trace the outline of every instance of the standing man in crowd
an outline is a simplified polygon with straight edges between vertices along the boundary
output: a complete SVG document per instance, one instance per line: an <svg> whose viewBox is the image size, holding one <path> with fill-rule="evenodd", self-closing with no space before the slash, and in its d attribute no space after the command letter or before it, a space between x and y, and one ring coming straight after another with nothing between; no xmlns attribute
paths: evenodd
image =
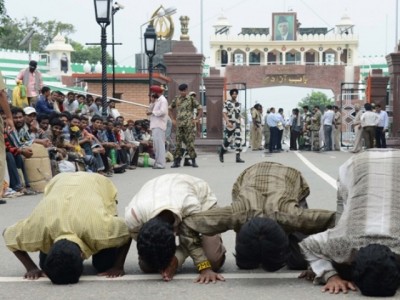
<svg viewBox="0 0 400 300"><path fill-rule="evenodd" d="M372 111L372 105L369 103L365 103L364 107L366 111L362 114L361 119L361 125L363 129L363 132L365 144L366 149L375 147L374 146L374 139L376 135L376 128L379 122L379 115Z"/></svg>
<svg viewBox="0 0 400 300"><path fill-rule="evenodd" d="M164 169L166 164L166 152L165 147L166 137L165 133L166 131L168 111L168 103L166 99L163 94L163 90L160 86L154 85L150 87L151 95L151 102L147 114L150 118L150 128L152 132L153 146L154 151L155 155L155 161L153 169Z"/></svg>
<svg viewBox="0 0 400 300"><path fill-rule="evenodd" d="M236 150L236 163L244 163L244 160L240 159L240 154L242 151L241 122L241 104L237 101L238 93L238 89L231 89L229 93L230 93L231 99L226 101L223 108L223 118L225 122L225 126L223 143L219 150L219 156L220 162L224 163L224 155L227 151L227 147L234 141Z"/></svg>
<svg viewBox="0 0 400 300"><path fill-rule="evenodd" d="M332 129L334 120L334 116L335 116L331 105L327 105L327 109L324 113L322 119L323 128L324 132L324 142L325 140L324 147L325 151L332 151Z"/></svg>
<svg viewBox="0 0 400 300"><path fill-rule="evenodd" d="M29 63L29 67L22 70L21 70L19 74L17 75L16 80L22 80L23 83L27 89L27 93L28 101L30 106L35 107L38 99L39 93L41 89L43 86L42 75L37 69L37 62L33 60L32 59Z"/></svg>
<svg viewBox="0 0 400 300"><path fill-rule="evenodd" d="M322 115L319 106L314 106L313 110L313 114L311 118L311 127L310 125L311 134L312 150L315 151L320 151L320 142L319 133L321 125L321 119Z"/></svg>
<svg viewBox="0 0 400 300"><path fill-rule="evenodd" d="M381 105L377 103L376 108L376 113L379 117L379 122L376 128L376 138L375 136L376 142L376 147L379 148L386 148L386 132L388 132L388 125L389 125L387 112L381 109Z"/></svg>
<svg viewBox="0 0 400 300"><path fill-rule="evenodd" d="M6 85L1 72L0 70L0 109L4 112L6 119L4 124L8 127L3 129L4 123L0 116L0 132L4 132L5 129L8 132L15 130L13 119L7 97L6 89ZM6 152L5 147L4 136L2 133L0 136L0 176L2 184L4 179L6 170ZM0 199L3 196L4 189L1 189ZM0 200L0 204L4 204L7 202L1 199Z"/></svg>
<svg viewBox="0 0 400 300"><path fill-rule="evenodd" d="M186 144L186 149L192 161L192 167L198 167L196 160L197 155L194 147L195 133L194 129L202 116L202 106L197 100L192 97L187 95L188 91L188 84L182 84L178 87L180 94L180 96L175 97L172 101L169 107L169 111L172 122L176 129L176 147L174 155L174 164L170 167L175 168L180 167L180 165L183 153L182 148L182 142ZM171 113L176 108L176 117Z"/></svg>
<svg viewBox="0 0 400 300"><path fill-rule="evenodd" d="M340 151L341 147L340 134L341 134L342 122L342 116L339 110L339 107L335 105L333 106L334 112L334 150L336 151Z"/></svg>
<svg viewBox="0 0 400 300"><path fill-rule="evenodd" d="M251 112L252 117L251 136L251 146L253 151L261 150L263 149L262 144L262 105L258 103L256 104L255 104Z"/></svg>

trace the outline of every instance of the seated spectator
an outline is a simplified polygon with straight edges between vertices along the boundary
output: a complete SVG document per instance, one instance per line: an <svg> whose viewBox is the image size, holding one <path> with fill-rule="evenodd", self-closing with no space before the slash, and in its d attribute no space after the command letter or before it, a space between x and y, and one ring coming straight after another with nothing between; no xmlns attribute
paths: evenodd
<svg viewBox="0 0 400 300"><path fill-rule="evenodd" d="M89 114L89 108L86 103L86 97L84 95L80 94L77 96L78 104L78 108L76 112L79 116L88 116Z"/></svg>
<svg viewBox="0 0 400 300"><path fill-rule="evenodd" d="M64 104L63 104L65 100L65 94L64 94L60 91L54 91L56 92L52 93L52 98L54 107L54 111L58 113L59 114L64 112L65 111Z"/></svg>
<svg viewBox="0 0 400 300"><path fill-rule="evenodd" d="M29 128L27 124L25 122L25 114L24 110L20 108L15 107L11 109L11 110L13 117L13 119L17 133L18 138L20 143L25 146L31 146L33 142L34 143L37 143L42 145L47 148L51 145L51 143L49 139L39 139L35 137L35 134L31 133Z"/></svg>
<svg viewBox="0 0 400 300"><path fill-rule="evenodd" d="M18 147L9 136L8 132L5 129L4 133L4 137L6 152L6 157L8 173L10 178L10 187L17 192L23 193L25 195L34 195L37 193L32 190L29 181L25 167L23 157L29 158L33 155L32 148L23 146L22 147ZM19 174L18 169L20 169L24 180L24 182L22 182ZM5 121L5 116L2 111L2 117Z"/></svg>
<svg viewBox="0 0 400 300"><path fill-rule="evenodd" d="M116 164L118 168L121 165L126 165L126 151L123 150L118 142L117 137L115 134L114 128L114 124L112 122L108 122L105 124L106 128L103 133L103 145L106 150L106 154L107 152L110 157L110 153L111 149L115 150L117 155L116 160Z"/></svg>
<svg viewBox="0 0 400 300"><path fill-rule="evenodd" d="M105 144L106 144L103 140L103 121L102 117L98 116L94 116L91 120L91 124L93 124L88 128L90 129L90 133L94 135L100 144L101 148L105 150L99 153L102 159L105 168L104 171L107 176L112 176L113 172L113 170L112 166L109 162L108 158L108 154L106 150Z"/></svg>
<svg viewBox="0 0 400 300"><path fill-rule="evenodd" d="M105 154L105 149L101 145L97 138L93 134L88 131L88 118L84 116L81 116L80 128L82 134L79 143L84 150L86 155L93 156L96 161L96 169L98 173L107 176L105 172L104 174L105 167L100 154Z"/></svg>
<svg viewBox="0 0 400 300"><path fill-rule="evenodd" d="M63 102L64 110L68 112L72 115L72 114L76 114L79 106L78 100L75 99L75 93L71 92L68 92L67 95L67 99Z"/></svg>
<svg viewBox="0 0 400 300"><path fill-rule="evenodd" d="M101 117L102 115L102 98L100 97L96 97L94 101L89 107L89 112L92 117L96 115Z"/></svg>
<svg viewBox="0 0 400 300"><path fill-rule="evenodd" d="M134 122L131 120L129 120L124 123L122 128L123 136L123 143L130 145L132 145L129 150L130 160L130 164L131 166L136 168L138 163L139 153L139 148L140 142L136 141L133 134L132 130L134 126Z"/></svg>
<svg viewBox="0 0 400 300"><path fill-rule="evenodd" d="M42 94L36 104L36 112L39 114L44 114L42 113L48 114L52 114L50 113L54 112L54 106L52 98L53 92L51 95L50 92L50 88L46 86L44 86L43 88L42 86L41 94Z"/></svg>
<svg viewBox="0 0 400 300"><path fill-rule="evenodd" d="M46 114L41 114L37 116L37 120L39 127L36 133L36 138L41 139L49 139L50 137L50 116Z"/></svg>

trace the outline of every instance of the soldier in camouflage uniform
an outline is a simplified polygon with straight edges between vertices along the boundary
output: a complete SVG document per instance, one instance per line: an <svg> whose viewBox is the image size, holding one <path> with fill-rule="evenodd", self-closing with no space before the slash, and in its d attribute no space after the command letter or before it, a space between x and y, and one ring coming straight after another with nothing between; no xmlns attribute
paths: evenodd
<svg viewBox="0 0 400 300"><path fill-rule="evenodd" d="M302 149L307 150L311 150L311 116L312 116L308 106L303 106L303 110L304 112L302 117L303 119L304 128L303 131L303 136L304 144L300 147L301 151Z"/></svg>
<svg viewBox="0 0 400 300"><path fill-rule="evenodd" d="M169 107L170 116L172 121L176 128L176 147L174 155L174 164L170 167L175 168L180 167L181 159L183 154L182 147L182 142L186 144L186 149L192 161L192 167L198 167L196 160L197 155L194 148L195 134L194 128L202 115L202 105L194 98L187 95L188 84L181 84L178 88L180 92L180 96L173 99ZM176 109L176 119L172 113L172 109Z"/></svg>
<svg viewBox="0 0 400 300"><path fill-rule="evenodd" d="M322 115L319 106L314 106L314 113L312 117L311 118L311 124L312 150L315 151L319 151L320 149L319 133L321 125L321 117Z"/></svg>
<svg viewBox="0 0 400 300"><path fill-rule="evenodd" d="M223 117L225 121L226 125L224 132L224 139L222 144L219 150L219 158L221 162L224 162L224 154L227 150L226 149L234 139L236 151L236 163L245 163L240 157L240 153L242 150L241 125L240 114L241 106L239 102L237 102L238 90L236 89L231 89L230 92L231 100L227 100L224 105L223 110Z"/></svg>

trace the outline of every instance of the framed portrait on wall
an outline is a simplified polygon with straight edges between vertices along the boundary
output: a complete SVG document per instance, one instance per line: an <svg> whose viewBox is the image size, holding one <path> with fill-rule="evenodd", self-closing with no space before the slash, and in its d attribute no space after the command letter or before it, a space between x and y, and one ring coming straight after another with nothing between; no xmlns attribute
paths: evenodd
<svg viewBox="0 0 400 300"><path fill-rule="evenodd" d="M273 13L272 15L273 25L272 23L273 33L273 40L287 40L292 41L296 39L296 13Z"/></svg>

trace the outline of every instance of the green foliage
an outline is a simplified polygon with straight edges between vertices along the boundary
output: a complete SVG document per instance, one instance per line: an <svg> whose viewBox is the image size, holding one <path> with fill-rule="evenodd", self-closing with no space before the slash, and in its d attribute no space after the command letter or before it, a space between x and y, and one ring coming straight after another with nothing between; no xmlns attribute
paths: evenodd
<svg viewBox="0 0 400 300"><path fill-rule="evenodd" d="M319 106L321 111L323 112L324 111L326 106L329 105L334 105L334 101L333 99L329 99L327 95L321 92L316 92L312 91L311 95L309 94L298 103L298 107L301 108L307 105L311 111L313 106Z"/></svg>
<svg viewBox="0 0 400 300"><path fill-rule="evenodd" d="M70 41L71 44L75 51L71 53L71 61L75 63L85 63L87 59L91 64L95 64L99 61L101 61L101 47L99 46L94 46L86 47L86 48L82 45L74 41ZM112 61L112 60L111 56L107 53L107 62L109 65Z"/></svg>
<svg viewBox="0 0 400 300"><path fill-rule="evenodd" d="M84 63L87 59L91 64L95 64L99 61L101 61L101 46L94 46L86 47L70 39L68 37L76 31L73 25L52 20L44 22L35 17L31 19L25 18L21 20L12 19L6 15L4 0L0 0L0 47L6 49L15 49L28 51L29 47L29 43L19 46L19 44L28 33L34 28L35 33L32 37L31 42L31 51L44 52L45 47L51 43L53 38L59 33L65 37L67 41L71 44L75 51L71 55L71 61L75 63ZM107 52L107 59L108 63L112 63L111 57Z"/></svg>

